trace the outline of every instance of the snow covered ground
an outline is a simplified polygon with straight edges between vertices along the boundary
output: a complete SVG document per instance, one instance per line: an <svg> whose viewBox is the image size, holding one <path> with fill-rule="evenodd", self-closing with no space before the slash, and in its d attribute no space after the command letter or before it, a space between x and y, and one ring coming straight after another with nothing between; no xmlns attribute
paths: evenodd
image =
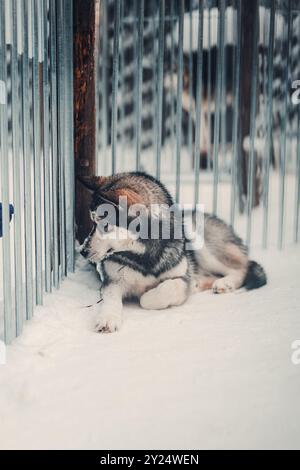
<svg viewBox="0 0 300 470"><path fill-rule="evenodd" d="M34 319L26 324L24 334L7 349L7 364L0 367L0 448L53 448L114 449L155 448L159 449L232 448L300 448L300 366L292 363L292 343L300 338L299 289L300 267L299 261L300 249L290 247L283 254L274 250L266 252L257 251L252 255L264 264L269 276L269 285L260 290L215 296L208 292L195 295L182 307L164 311L144 311L133 304L126 307L124 328L116 334L102 335L92 332L97 308L83 308L98 300L97 281L94 273L84 260L79 259L77 272L64 282L61 290L46 298L44 307L38 308Z"/></svg>
<svg viewBox="0 0 300 470"><path fill-rule="evenodd" d="M300 338L300 262L300 247L293 247L296 178L287 174L286 188L284 237L286 248L282 253L276 249L279 217L279 175L273 174L270 182L269 251L260 251L264 211L260 207L253 212L252 257L262 262L268 272L269 284L261 290L216 296L207 292L193 296L184 306L160 312L144 311L135 305L126 306L124 329L113 335L100 335L93 332L97 307L83 308L99 300L98 281L94 273L84 260L78 259L76 273L64 281L61 290L45 297L45 305L36 309L34 320L26 323L23 335L7 348L7 364L0 367L0 448L103 448L189 449L202 448L300 448L300 366L292 363L292 343ZM230 185L223 180L219 186L218 215L229 220ZM200 200L208 211L212 211L212 182L200 176ZM182 202L193 203L193 178L189 173L182 176ZM246 217L236 215L236 229L244 239L246 234ZM165 178L165 182L174 193L174 178ZM0 272L0 318L2 294L1 267ZM14 219L11 225L12 247ZM2 247L0 240L0 267Z"/></svg>

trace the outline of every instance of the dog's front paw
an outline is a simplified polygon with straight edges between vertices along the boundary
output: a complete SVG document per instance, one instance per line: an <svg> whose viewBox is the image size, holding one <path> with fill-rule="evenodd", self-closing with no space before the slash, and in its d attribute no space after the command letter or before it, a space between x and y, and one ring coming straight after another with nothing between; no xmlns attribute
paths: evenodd
<svg viewBox="0 0 300 470"><path fill-rule="evenodd" d="M96 332L107 333L112 333L117 331L121 328L122 324L122 315L118 313L104 312L98 316L96 326L95 328Z"/></svg>
<svg viewBox="0 0 300 470"><path fill-rule="evenodd" d="M224 277L224 278L217 279L214 283L213 282L212 289L213 293L217 294L228 293L232 292L235 290L235 286L232 280L229 279Z"/></svg>

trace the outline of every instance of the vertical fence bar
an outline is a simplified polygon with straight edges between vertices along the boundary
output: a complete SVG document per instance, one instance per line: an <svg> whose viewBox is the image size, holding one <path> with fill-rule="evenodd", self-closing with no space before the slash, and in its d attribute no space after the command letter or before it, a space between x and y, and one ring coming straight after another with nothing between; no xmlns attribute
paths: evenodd
<svg viewBox="0 0 300 470"><path fill-rule="evenodd" d="M120 93L121 97L120 110L120 144L121 168L124 168L125 149L126 131L126 124L125 97L126 92L125 89L125 32L125 2L124 0L121 2L120 25L120 37L121 41L120 62L120 70L121 74L120 83ZM137 131L135 134L136 142L137 144ZM136 72L138 75L138 66Z"/></svg>
<svg viewBox="0 0 300 470"><path fill-rule="evenodd" d="M28 233L32 240L32 263L33 285L33 309L35 308L37 299L36 270L36 242L35 238L36 234L35 227L35 177L35 171L34 164L35 166L34 155L34 114L33 91L33 64L34 44L33 33L34 26L33 21L32 0L27 0L28 6L28 46L29 68L28 72L29 84L29 92L28 96L29 114L29 161L28 161L30 176L31 179L30 184L31 193L30 194L32 218L31 221L31 226Z"/></svg>
<svg viewBox="0 0 300 470"><path fill-rule="evenodd" d="M294 242L298 244L299 238L299 220L300 198L300 109L299 107L298 114L298 121L297 144L297 152L296 173L296 177L295 198L294 221Z"/></svg>
<svg viewBox="0 0 300 470"><path fill-rule="evenodd" d="M117 134L118 108L118 94L119 72L119 47L120 25L120 21L121 7L120 0L115 0L115 7L114 30L113 60L112 92L112 109L111 116L112 114L111 127L111 135L112 157L112 173L114 174L116 171L116 166Z"/></svg>
<svg viewBox="0 0 300 470"><path fill-rule="evenodd" d="M133 167L137 168L136 167L136 150L138 138L140 138L137 133L136 122L137 122L138 108L139 103L137 90L138 80L138 68L137 63L135 69L132 73L133 77L132 99L133 107L132 125L133 129L133 153L135 157L133 161ZM133 40L133 55L138 62L139 36L138 26L139 4L139 0L132 0L132 11L130 8L133 30L132 28L133 34L132 38ZM119 63L122 67L123 45L121 42L120 46L119 57ZM124 12L124 3L125 2L121 1L121 10L120 27L121 29L123 18L122 20L122 15ZM120 122L119 125L122 133L124 123ZM118 106L122 103L123 99L120 95ZM121 111L120 113L120 119L121 117ZM119 87L121 84L119 82Z"/></svg>
<svg viewBox="0 0 300 470"><path fill-rule="evenodd" d="M240 76L241 54L241 0L237 0L237 41L235 46L236 50L235 51L236 56L235 63L234 90L235 90L234 97L234 116L233 121L232 142L233 152L232 156L231 177L231 191L230 214L230 223L234 228L235 218L236 205L237 189L237 176L238 154L238 141L239 129L240 89Z"/></svg>
<svg viewBox="0 0 300 470"><path fill-rule="evenodd" d="M137 60L136 83L136 106L137 104L136 111L136 170L140 170L141 156L141 142L142 120L142 96L143 74L143 45L144 23L144 0L139 0L137 15L138 19L138 53Z"/></svg>
<svg viewBox="0 0 300 470"><path fill-rule="evenodd" d="M257 99L257 84L258 62L258 45L259 23L259 7L257 2L253 40L252 77L251 98L250 121L250 145L248 167L248 172L247 193L248 197L247 204L247 229L246 242L249 247L251 240L252 218L254 183L256 160L255 141L256 121Z"/></svg>
<svg viewBox="0 0 300 470"><path fill-rule="evenodd" d="M108 134L108 95L107 76L108 62L107 64L108 48L108 35L107 0L102 0L101 4L102 8L102 21L100 21L100 33L99 35L102 39L102 49L101 53L102 65L102 73L101 77L102 85L101 95L102 115L102 157L103 163L107 161ZM104 170L102 166L103 175L108 170L106 165Z"/></svg>
<svg viewBox="0 0 300 470"><path fill-rule="evenodd" d="M174 98L174 64L175 60L174 53L174 1L176 0L171 0L170 13L171 17L170 24L170 39L171 43L170 45L171 49L170 54L170 76L171 98L171 148L172 154L174 154L175 144L175 128L174 124L175 116L175 112L174 105L175 107Z"/></svg>
<svg viewBox="0 0 300 470"><path fill-rule="evenodd" d="M211 86L212 75L211 74L211 12L210 3L208 3L208 52L207 50L208 58L208 68L207 75L208 79L207 92L207 113L208 129L207 127L208 133L207 140L208 144L207 155L207 168L209 168L211 164L212 155L211 154L211 141L212 137L211 128Z"/></svg>
<svg viewBox="0 0 300 470"><path fill-rule="evenodd" d="M268 51L267 94L267 133L265 153L264 189L263 208L264 208L262 244L265 249L267 247L268 235L269 202L269 190L270 170L270 166L272 143L273 135L272 137L273 121L273 73L274 65L273 60L275 33L275 3L271 1L270 12L270 17L269 40Z"/></svg>
<svg viewBox="0 0 300 470"><path fill-rule="evenodd" d="M297 122L297 145L296 149L297 154L296 159L296 179L295 192L294 213L294 234L293 238L295 243L299 243L299 228L300 194L300 107L298 103ZM296 21L298 20L298 26L297 30L299 35L300 29L300 11L298 8L297 12Z"/></svg>
<svg viewBox="0 0 300 470"><path fill-rule="evenodd" d="M151 57L151 69L153 74L152 85L152 92L153 96L152 105L152 116L153 120L152 127L152 136L153 158L153 171L157 172L156 144L157 136L157 118L156 120L158 93L158 70L157 61L158 49L157 45L158 39L157 37L159 20L159 15L157 7L157 0L151 0L151 9L152 11L151 20L153 36L152 52Z"/></svg>
<svg viewBox="0 0 300 470"><path fill-rule="evenodd" d="M161 0L159 3L159 20L158 57L158 67L157 90L157 95L156 110L155 114L156 118L156 177L160 180L161 164L161 158L162 136L162 128L163 96L163 80L164 58L165 17L165 0Z"/></svg>
<svg viewBox="0 0 300 470"><path fill-rule="evenodd" d="M226 116L227 110L227 83L226 76L227 72L226 49L227 24L226 17L226 0L225 3L225 9L223 21L224 21L224 41L221 66L222 68L222 80L221 103L221 152L223 161L222 163L224 168L226 164L226 156L227 134Z"/></svg>
<svg viewBox="0 0 300 470"><path fill-rule="evenodd" d="M179 0L179 29L178 40L179 44L178 51L178 65L177 88L177 95L176 118L176 201L178 204L180 197L181 168L181 148L182 126L182 102L183 80L183 45L184 23L184 0Z"/></svg>
<svg viewBox="0 0 300 470"><path fill-rule="evenodd" d="M50 115L51 125L51 153L52 175L53 186L52 189L52 211L53 225L52 229L53 245L53 264L52 268L53 272L53 283L55 288L58 288L59 284L59 246L58 229L59 225L58 220L58 125L57 114L58 110L57 101L57 57L56 53L57 49L56 16L56 0L49 0L50 35L50 105L51 111Z"/></svg>
<svg viewBox="0 0 300 470"><path fill-rule="evenodd" d="M30 122L29 78L29 46L28 27L29 23L28 10L28 0L23 0L21 5L22 9L21 15L24 19L23 38L22 78L22 128L23 142L24 168L24 208L25 230L25 271L26 301L26 319L32 319L34 298L33 291L33 253L32 230L32 197L31 157L30 142L30 130L29 126Z"/></svg>
<svg viewBox="0 0 300 470"><path fill-rule="evenodd" d="M48 25L47 12L48 8L47 4L47 0L42 0L41 10L42 8L43 42L43 51L42 74L43 106L42 112L43 118L43 140L44 186L44 219L45 243L44 247L45 259L45 288L46 292L51 292L52 288L51 249L51 228L52 224L51 217L51 210L50 199L52 190L51 183L50 160L49 128L50 113L49 112L49 94L48 71Z"/></svg>
<svg viewBox="0 0 300 470"><path fill-rule="evenodd" d="M219 152L220 130L220 120L221 100L223 77L223 72L221 64L223 63L224 45L224 32L225 10L225 0L220 0L220 11L218 19L218 51L217 74L217 86L215 104L214 138L213 159L213 213L216 214L218 206L218 194L219 172Z"/></svg>
<svg viewBox="0 0 300 470"><path fill-rule="evenodd" d="M188 146L190 157L193 153L193 115L194 111L193 106L193 57L192 53L193 39L193 0L190 0L189 9L189 62L188 66L189 74L189 106L188 129Z"/></svg>
<svg viewBox="0 0 300 470"><path fill-rule="evenodd" d="M73 122L73 34L73 0L64 0L64 34L65 56L66 65L65 70L65 79L64 83L65 91L65 133L66 137L65 142L65 184L64 188L65 198L66 224L66 244L67 266L67 271L73 272L75 268L75 240L74 236L75 224L75 203L74 199L75 189L74 147Z"/></svg>
<svg viewBox="0 0 300 470"><path fill-rule="evenodd" d="M203 2L199 2L198 13L198 33L197 56L197 80L196 101L195 140L195 154L194 158L195 166L194 194L194 201L195 207L199 200L199 193L200 171L200 141L201 131L202 91L203 52L203 22L204 11Z"/></svg>
<svg viewBox="0 0 300 470"><path fill-rule="evenodd" d="M21 199L21 175L20 173L22 157L20 150L20 128L19 124L20 114L20 106L18 92L18 45L17 22L17 0L13 0L11 6L12 7L11 14L12 43L11 68L11 86L12 90L11 94L12 100L12 141L13 163L13 187L14 209L14 217L19 222L14 224L14 263L15 285L15 305L16 333L17 337L21 332L23 327L24 307L23 301L24 297L24 292L22 262L22 226L21 222L22 218Z"/></svg>
<svg viewBox="0 0 300 470"><path fill-rule="evenodd" d="M3 289L4 323L4 340L7 344L11 342L13 338L12 311L11 282L11 260L10 256L11 252L9 224L10 219L9 208L9 162L7 138L8 131L7 98L7 81L6 58L5 18L5 5L3 1L0 2L0 14L1 26L0 41L1 45L0 58L0 82L1 90L0 115L1 163L1 171L2 221L3 229L2 252L3 264Z"/></svg>
<svg viewBox="0 0 300 470"><path fill-rule="evenodd" d="M36 280L36 300L37 304L42 304L43 296L42 267L42 235L42 225L41 220L42 216L41 205L41 200L42 196L41 189L41 145L40 122L40 100L39 77L39 39L38 16L38 5L37 0L32 0L32 26L33 60L33 75L32 82L33 104L33 131L34 165L34 192L35 238L36 242L35 246Z"/></svg>
<svg viewBox="0 0 300 470"><path fill-rule="evenodd" d="M289 91L290 69L289 64L290 44L292 23L291 4L291 0L288 0L288 10L287 8L288 16L287 26L286 59L286 64L284 80L284 93L283 114L282 112L283 119L281 125L280 152L280 187L279 191L280 197L279 219L279 223L278 244L279 249L282 249L283 245L283 239L284 221L285 213L284 215L285 205L285 193L286 171L286 145L287 123L288 125L287 115L289 95Z"/></svg>
<svg viewBox="0 0 300 470"><path fill-rule="evenodd" d="M58 84L58 145L58 167L59 216L59 241L60 263L60 267L59 271L61 280L65 278L66 272L66 235L65 228L66 224L65 201L65 157L64 153L65 149L65 101L66 99L64 77L66 72L65 65L64 32L63 0L58 0L57 5L57 46Z"/></svg>

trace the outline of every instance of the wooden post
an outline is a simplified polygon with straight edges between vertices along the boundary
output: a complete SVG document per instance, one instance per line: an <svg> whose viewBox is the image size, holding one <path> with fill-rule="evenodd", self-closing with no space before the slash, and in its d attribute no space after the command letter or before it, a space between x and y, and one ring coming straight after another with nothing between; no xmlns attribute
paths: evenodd
<svg viewBox="0 0 300 470"><path fill-rule="evenodd" d="M238 159L239 202L240 212L244 212L245 197L247 196L248 162L249 156L249 152L245 151L243 147L244 139L250 135L250 119L251 101L252 81L253 79L252 74L254 34L256 17L256 11L258 7L256 0L250 1L241 1L241 17L242 39L241 48L241 74L240 78L241 88L239 117L240 115L240 131ZM257 192L255 186L254 190L255 196L255 204L257 204Z"/></svg>
<svg viewBox="0 0 300 470"><path fill-rule="evenodd" d="M95 95L95 12L97 0L74 0L74 138L75 170L76 176L91 176L95 175L96 167L96 144L95 138L96 118ZM77 238L81 243L90 231L91 225L89 214L90 195L86 188L76 179L76 214Z"/></svg>

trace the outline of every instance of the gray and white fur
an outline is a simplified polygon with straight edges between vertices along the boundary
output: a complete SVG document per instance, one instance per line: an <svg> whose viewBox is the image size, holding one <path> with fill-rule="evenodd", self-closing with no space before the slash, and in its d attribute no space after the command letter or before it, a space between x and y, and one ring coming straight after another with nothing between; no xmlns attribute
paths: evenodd
<svg viewBox="0 0 300 470"><path fill-rule="evenodd" d="M255 262L249 260L246 247L229 226L215 216L204 214L204 247L196 251L187 249L188 239L183 235L179 240L172 236L168 239L150 239L140 237L117 222L106 231L98 230L96 223L81 248L81 254L96 266L101 281L103 300L100 305L96 328L100 332L112 332L120 329L123 321L123 300L136 299L142 308L152 310L164 309L183 304L192 293L210 289L215 293L231 292L242 287L253 289L266 285L266 276L262 267ZM126 197L128 202L128 221L130 217L130 205L136 203L141 203L148 207L152 204L165 204L169 206L173 204L172 198L164 186L152 177L142 172L118 174L107 178L101 177L82 181L92 192L91 213L95 214L100 205L107 202L118 209L118 200L120 196Z"/></svg>

